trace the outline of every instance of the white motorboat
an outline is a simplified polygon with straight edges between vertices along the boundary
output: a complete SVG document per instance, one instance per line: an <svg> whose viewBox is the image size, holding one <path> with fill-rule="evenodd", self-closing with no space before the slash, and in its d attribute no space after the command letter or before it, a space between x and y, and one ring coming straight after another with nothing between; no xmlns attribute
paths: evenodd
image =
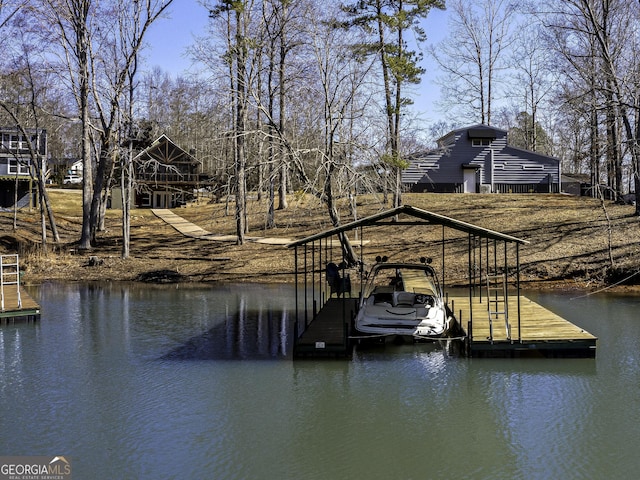
<svg viewBox="0 0 640 480"><path fill-rule="evenodd" d="M428 339L448 336L456 320L448 313L434 269L428 264L429 260L423 258L421 263L385 263L379 258L368 274L355 323L355 328L359 333L368 336L410 336L416 339Z"/></svg>

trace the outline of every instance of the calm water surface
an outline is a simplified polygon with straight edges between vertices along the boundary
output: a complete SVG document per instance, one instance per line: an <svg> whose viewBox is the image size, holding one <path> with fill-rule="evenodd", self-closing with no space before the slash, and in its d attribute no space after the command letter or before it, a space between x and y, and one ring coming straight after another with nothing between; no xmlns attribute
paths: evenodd
<svg viewBox="0 0 640 480"><path fill-rule="evenodd" d="M163 287L120 284L88 285L48 284L31 291L44 312L40 323L0 327L0 455L64 455L72 458L74 479L419 479L436 478L509 479L638 478L640 459L640 298L599 295L576 299L558 294L533 294L529 296L599 337L597 359L463 359L439 345L398 346L357 351L352 361L291 361L291 320L293 316L293 292L291 286Z"/></svg>

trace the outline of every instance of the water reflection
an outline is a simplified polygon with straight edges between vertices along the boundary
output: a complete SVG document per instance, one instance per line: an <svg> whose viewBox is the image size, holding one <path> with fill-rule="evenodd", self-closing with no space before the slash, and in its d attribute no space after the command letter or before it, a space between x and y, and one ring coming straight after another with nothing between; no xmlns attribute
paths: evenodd
<svg viewBox="0 0 640 480"><path fill-rule="evenodd" d="M200 285L166 285L150 286L123 283L99 285L95 284L77 285L47 284L41 288L42 295L46 295L51 303L48 308L49 318L68 319L69 334L83 342L78 346L98 352L109 350L144 358L170 360L244 360L290 358L291 344L291 313L294 309L293 288L289 286L228 285L211 287Z"/></svg>
<svg viewBox="0 0 640 480"><path fill-rule="evenodd" d="M239 308L237 312L233 313L210 329L203 333L189 339L182 345L173 349L162 358L168 360L218 360L275 359L289 356L290 344L288 312L284 311L273 311L249 310L245 308Z"/></svg>

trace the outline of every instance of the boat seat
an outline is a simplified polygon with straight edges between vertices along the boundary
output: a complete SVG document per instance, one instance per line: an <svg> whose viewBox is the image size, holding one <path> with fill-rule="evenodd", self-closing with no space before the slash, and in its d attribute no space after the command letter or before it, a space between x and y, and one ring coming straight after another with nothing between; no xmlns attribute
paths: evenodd
<svg viewBox="0 0 640 480"><path fill-rule="evenodd" d="M391 306L393 301L393 294L389 292L377 292L379 293L374 293L374 304L378 305Z"/></svg>
<svg viewBox="0 0 640 480"><path fill-rule="evenodd" d="M433 295L429 294L420 293L416 293L415 301L417 305L423 306L424 305L431 307L435 305L435 300Z"/></svg>
<svg viewBox="0 0 640 480"><path fill-rule="evenodd" d="M402 306L413 307L415 302L415 294L410 292L398 292L396 298L396 306Z"/></svg>

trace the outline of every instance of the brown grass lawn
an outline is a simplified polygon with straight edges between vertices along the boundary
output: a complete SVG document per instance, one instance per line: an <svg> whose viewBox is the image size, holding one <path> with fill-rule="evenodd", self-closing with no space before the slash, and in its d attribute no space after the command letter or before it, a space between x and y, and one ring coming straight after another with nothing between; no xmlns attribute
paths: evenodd
<svg viewBox="0 0 640 480"><path fill-rule="evenodd" d="M121 211L108 210L105 231L99 233L97 245L89 252L78 252L76 246L81 231L81 195L79 190L50 190L50 195L62 243L53 247L50 231L47 253L42 251L39 212L18 212L17 230L13 231L13 212L0 212L0 251L6 253L19 252L27 283L38 283L49 280L75 281L88 280L136 280L149 273L165 270L178 273L182 281L263 282L293 281L294 253L285 247L249 242L241 246L228 242L199 240L185 237L156 217L149 209L133 210L131 234L131 258L121 259ZM538 286L593 288L617 281L640 270L640 221L634 214L634 206L606 203L606 211L611 221L611 251L614 266L610 263L608 223L599 200L561 195L526 195L404 194L404 203L526 240L531 243L520 248L522 280ZM442 227L389 226L364 229L363 259L368 263L378 254L388 255L391 259L417 259L421 254L441 258ZM249 201L249 235L298 239L331 228L325 208L313 197L291 198L288 209L276 212L276 229L264 230L267 202ZM235 231L234 204L204 202L174 210L179 215L213 233L234 235ZM446 229L445 255L448 280L464 282L467 269L466 236ZM357 214L359 218L388 209L377 196L358 197ZM339 207L343 223L353 220L346 202ZM100 259L100 265L88 266L89 255ZM640 275L636 275L629 283L640 284Z"/></svg>

